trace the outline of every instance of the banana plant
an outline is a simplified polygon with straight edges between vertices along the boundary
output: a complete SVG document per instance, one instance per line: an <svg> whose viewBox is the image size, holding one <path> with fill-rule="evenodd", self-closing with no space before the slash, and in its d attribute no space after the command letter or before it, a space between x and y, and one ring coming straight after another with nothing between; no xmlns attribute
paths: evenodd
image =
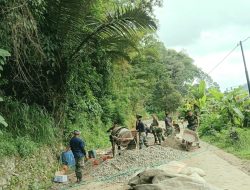
<svg viewBox="0 0 250 190"><path fill-rule="evenodd" d="M186 106L191 110L195 110L198 114L201 110L205 109L206 105L207 98L206 93L206 85L205 81L201 81L199 85L193 86L190 89L190 94L191 98L186 104Z"/></svg>
<svg viewBox="0 0 250 190"><path fill-rule="evenodd" d="M239 140L239 136L236 130L236 127L242 127L244 122L244 118L245 118L243 113L244 107L243 108L244 103L246 103L245 99L247 95L244 90L238 89L234 89L233 91L222 94L221 92L215 90L211 90L210 93L211 97L216 101L213 103L217 105L213 106L217 108L212 110L216 112L223 118L224 118L225 123L228 128L230 133L230 137L233 141L237 141Z"/></svg>
<svg viewBox="0 0 250 190"><path fill-rule="evenodd" d="M228 124L232 127L237 126L242 126L242 123L244 119L244 115L242 112L242 107L244 103L243 98L244 100L245 96L243 92L237 89L236 89L231 92L227 93L224 94L219 91L216 89L211 89L209 90L210 100L210 104L215 104L212 106L216 108L211 110L216 111L221 115L225 115L227 118L229 122Z"/></svg>

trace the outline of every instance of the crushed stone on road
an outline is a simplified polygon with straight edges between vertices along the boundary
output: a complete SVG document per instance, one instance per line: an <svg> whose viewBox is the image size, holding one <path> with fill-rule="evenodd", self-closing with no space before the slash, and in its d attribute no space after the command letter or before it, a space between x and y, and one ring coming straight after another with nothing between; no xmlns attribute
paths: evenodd
<svg viewBox="0 0 250 190"><path fill-rule="evenodd" d="M90 174L93 177L98 180L111 180L114 182L124 182L128 180L131 176L135 174L135 172L139 171L148 167L152 167L167 163L174 160L181 160L187 157L188 153L178 150L173 149L169 147L165 147L156 145L157 146L152 146L138 150L125 150L121 152L121 155L118 155L114 158L110 160L107 160L93 169Z"/></svg>

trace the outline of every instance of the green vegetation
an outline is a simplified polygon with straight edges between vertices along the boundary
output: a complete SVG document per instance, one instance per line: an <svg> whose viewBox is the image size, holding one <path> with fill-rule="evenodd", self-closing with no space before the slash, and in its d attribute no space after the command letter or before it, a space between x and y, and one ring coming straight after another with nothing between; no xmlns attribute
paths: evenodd
<svg viewBox="0 0 250 190"><path fill-rule="evenodd" d="M162 113L166 110L173 111L182 103L182 97L188 90L188 83L192 83L194 79L212 81L209 77L198 68L192 64L192 59L182 52L166 49L156 36L157 22L153 13L153 6L161 6L161 0L138 0L134 1L94 0L60 0L56 1L46 0L18 0L2 0L0 4L0 20L1 68L3 67L1 82L1 94L5 99L0 106L2 114L0 132L1 156L8 155L19 155L26 158L44 145L56 146L62 142L66 145L70 137L70 132L74 129L80 129L87 144L87 149L98 148L109 146L109 140L106 131L111 125L113 121L117 121L122 125L133 128L135 114L140 113L146 116L149 113Z"/></svg>
<svg viewBox="0 0 250 190"><path fill-rule="evenodd" d="M44 145L56 146L63 142L66 145L70 137L70 132L74 129L80 129L87 143L87 149L98 148L109 146L108 136L105 131L116 121L128 127L134 127L134 117L137 112L147 116L151 113L157 113L161 118L165 111L175 111L179 106L184 105L180 110L194 109L201 117L200 135L213 137L224 134L225 129L231 134L231 138L236 142L244 138L239 130L249 125L247 107L249 101L241 90L236 90L224 94L220 92L209 76L192 64L193 60L184 52L177 52L167 48L156 38L157 22L153 13L153 7L162 5L160 0L138 0L134 1L126 0L119 1L111 0L95 0L91 1L83 0L60 0L56 1L46 0L18 0L2 0L0 4L0 44L1 96L4 100L0 105L0 132L1 156L18 155L22 157L27 157ZM195 81L204 81L200 85L190 86Z"/></svg>
<svg viewBox="0 0 250 190"><path fill-rule="evenodd" d="M30 0L0 0L0 87L0 157L13 156L18 157L22 161L31 159L30 172L25 169L26 165L19 165L19 171L27 174L13 177L11 186L25 190L34 176L39 176L44 179L52 173L55 166L55 159L46 160L46 155L40 163L39 153L43 148L50 147L46 154L56 155L60 144L67 145L73 128L81 130L87 145L87 150L110 146L109 139L106 130L116 121L125 126L133 128L136 112L146 116L154 112L163 118L165 110L175 112L178 107L182 113L188 109L194 109L201 117L201 123L200 132L203 138L241 157L249 158L248 141L250 116L249 111L250 101L244 91L238 89L222 94L209 76L194 65L192 59L184 52L177 52L167 48L158 39L156 34L157 22L153 12L153 6L161 6L161 0ZM47 161L52 165L45 171L40 170L45 167ZM195 81L199 81L200 85L190 86ZM29 188L38 187L36 183ZM36 171L42 172L41 177ZM25 181L27 175L30 181ZM43 187L42 182L39 187Z"/></svg>
<svg viewBox="0 0 250 190"><path fill-rule="evenodd" d="M6 50L0 49L0 78L1 76L1 71L3 71L3 66L5 65L6 57L9 57L10 55L11 54L7 51ZM6 127L8 126L8 125L5 120L2 116L1 114L0 116L0 124ZM4 100L2 99L4 98L0 97L0 102Z"/></svg>
<svg viewBox="0 0 250 190"><path fill-rule="evenodd" d="M250 141L249 139L250 131L249 129L245 129L237 128L236 130L239 136L239 140L235 142L230 138L230 132L227 130L223 130L220 132L214 134L214 135L205 136L204 135L202 139L214 145L227 151L228 152L233 154L243 159L247 159L250 160L250 153L249 149Z"/></svg>
<svg viewBox="0 0 250 190"><path fill-rule="evenodd" d="M45 110L43 110L37 106L33 106L18 102L6 97L4 102L1 106L1 111L8 123L8 127L2 128L1 132L1 136L0 143L2 147L0 153L1 156L6 155L17 155L18 152L20 156L24 157L28 156L35 151L41 146L44 144L52 144L55 140L55 134L56 130L54 127L54 121Z"/></svg>
<svg viewBox="0 0 250 190"><path fill-rule="evenodd" d="M218 88L212 87L207 89L204 81L197 85L191 86L189 91L190 93L187 98L186 103L179 111L184 111L188 109L194 110L200 117L200 126L199 131L202 138L207 141L221 148L242 158L250 159L250 152L249 148L250 144L249 138L250 130L249 115L250 101L248 93L244 89L240 88L234 89L230 91L223 93L218 90Z"/></svg>

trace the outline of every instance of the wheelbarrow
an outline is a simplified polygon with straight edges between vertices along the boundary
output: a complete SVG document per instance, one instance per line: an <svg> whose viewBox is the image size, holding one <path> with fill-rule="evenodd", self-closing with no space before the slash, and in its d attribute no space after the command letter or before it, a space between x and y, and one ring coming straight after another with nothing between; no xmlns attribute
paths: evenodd
<svg viewBox="0 0 250 190"><path fill-rule="evenodd" d="M197 143L199 142L199 138L197 132L189 129L184 129L182 139L182 146L188 151L190 150L193 144L193 143Z"/></svg>

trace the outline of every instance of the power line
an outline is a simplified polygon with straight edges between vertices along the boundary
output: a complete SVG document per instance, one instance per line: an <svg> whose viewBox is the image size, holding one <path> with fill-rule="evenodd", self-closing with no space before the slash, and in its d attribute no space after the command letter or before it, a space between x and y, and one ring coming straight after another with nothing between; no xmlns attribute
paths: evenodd
<svg viewBox="0 0 250 190"><path fill-rule="evenodd" d="M225 61L227 57L229 57L240 44L238 43L225 57L212 68L208 73L209 74L210 74L221 64ZM241 43L243 43L250 39L250 36L249 36L243 40L241 40Z"/></svg>
<svg viewBox="0 0 250 190"><path fill-rule="evenodd" d="M241 40L242 43L246 42L249 38L250 40L250 36L248 37L243 40Z"/></svg>
<svg viewBox="0 0 250 190"><path fill-rule="evenodd" d="M212 72L221 64L228 58L226 57L229 57L239 45L238 43L224 58L223 56L223 59L214 66L208 73L208 74L212 74L210 73ZM246 38L245 41L247 40Z"/></svg>

